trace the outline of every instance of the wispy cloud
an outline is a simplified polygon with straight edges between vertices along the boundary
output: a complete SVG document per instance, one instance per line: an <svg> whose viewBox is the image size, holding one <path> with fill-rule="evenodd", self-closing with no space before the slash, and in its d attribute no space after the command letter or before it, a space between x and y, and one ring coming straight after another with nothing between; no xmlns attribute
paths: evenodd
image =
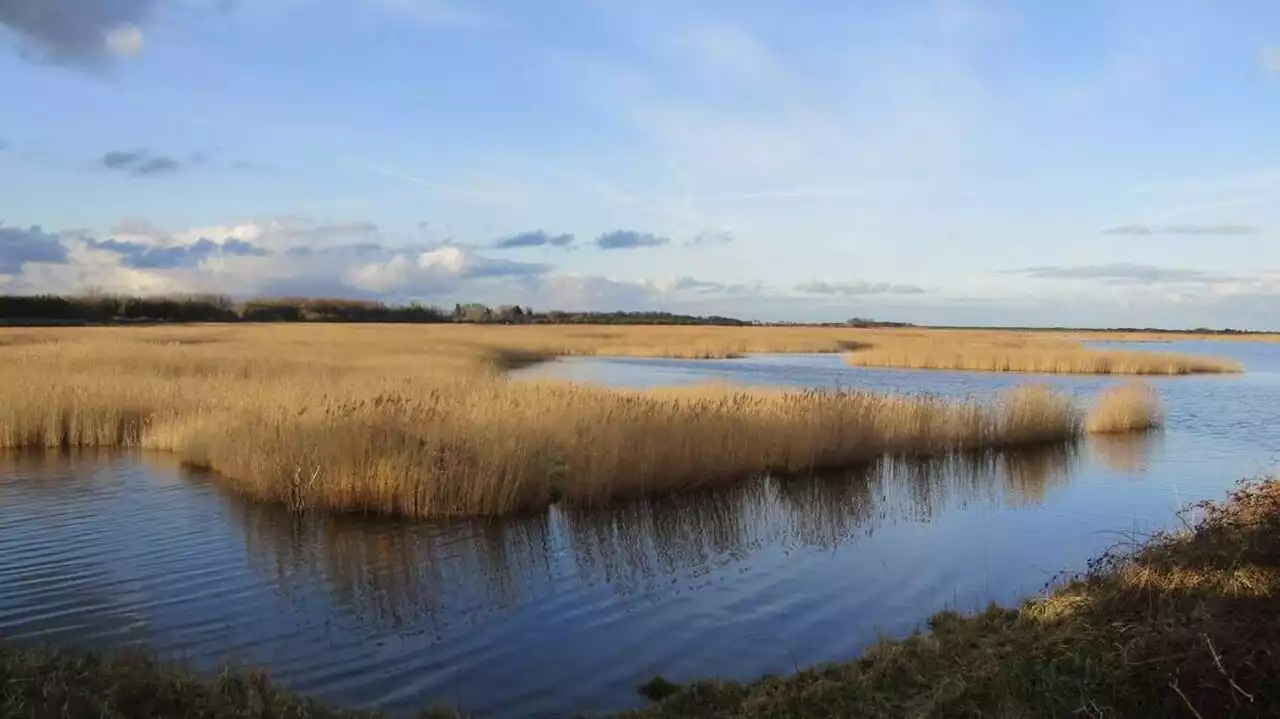
<svg viewBox="0 0 1280 719"><path fill-rule="evenodd" d="M862 281L832 282L815 280L798 284L793 288L797 291L810 294L839 295L851 296L862 295L897 294L922 294L926 291L921 286L910 284L897 284L885 282L870 282Z"/></svg>
<svg viewBox="0 0 1280 719"><path fill-rule="evenodd" d="M669 244L669 238L631 230L617 230L601 234L596 238L594 243L599 249L607 250L630 249L661 246Z"/></svg>
<svg viewBox="0 0 1280 719"><path fill-rule="evenodd" d="M1054 265L1028 267L1002 271L1001 274L1020 275L1043 279L1066 279L1097 280L1120 284L1195 283L1236 282L1236 277L1202 270L1164 267L1131 263L1113 263L1075 266Z"/></svg>
<svg viewBox="0 0 1280 719"><path fill-rule="evenodd" d="M1262 60L1264 69L1268 72L1274 74L1280 74L1280 46L1272 45L1264 48L1262 52Z"/></svg>
<svg viewBox="0 0 1280 719"><path fill-rule="evenodd" d="M708 230L700 233L683 244L688 247L701 246L710 246L728 244L735 242L735 236L730 232L726 230Z"/></svg>
<svg viewBox="0 0 1280 719"><path fill-rule="evenodd" d="M897 183L873 188L821 187L803 187L763 190L756 190L730 193L693 195L690 199L698 201L717 202L728 202L754 200L813 200L836 199L881 199L896 193L907 192L925 187L920 183L905 184Z"/></svg>
<svg viewBox="0 0 1280 719"><path fill-rule="evenodd" d="M175 173L183 169L200 163L202 159L198 156L184 162L162 154L154 154L146 150L109 151L100 158L101 164L108 169L140 177L149 177Z"/></svg>
<svg viewBox="0 0 1280 719"><path fill-rule="evenodd" d="M782 73L777 59L758 37L735 25L721 22L701 24L686 29L677 36L675 44L680 50L691 55L692 66L706 69L717 81L729 80L757 85L777 81Z"/></svg>
<svg viewBox="0 0 1280 719"><path fill-rule="evenodd" d="M1128 235L1240 235L1257 233L1258 229L1254 226L1242 224L1194 225L1158 225L1132 224L1113 227L1103 230L1104 234Z"/></svg>
<svg viewBox="0 0 1280 719"><path fill-rule="evenodd" d="M489 246L492 249L515 249L550 246L555 247L564 247L573 243L575 238L573 234L564 234L552 235L540 229L532 231L528 231L494 240Z"/></svg>

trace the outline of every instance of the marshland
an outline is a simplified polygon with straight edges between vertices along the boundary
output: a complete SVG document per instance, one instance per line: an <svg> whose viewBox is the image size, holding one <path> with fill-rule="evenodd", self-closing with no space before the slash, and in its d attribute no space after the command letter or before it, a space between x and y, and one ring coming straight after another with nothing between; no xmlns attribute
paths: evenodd
<svg viewBox="0 0 1280 719"><path fill-rule="evenodd" d="M207 678L228 664L266 671L280 690L311 695L331 705L406 714L431 705L480 717L601 712L646 706L634 686L657 673L678 683L712 677L745 680L857 656L882 636L904 637L938 611L967 612L1033 595L1060 571L1083 570L1099 552L1179 524L1175 511L1190 502L1222 498L1237 478L1260 471L1280 448L1271 430L1280 397L1280 344L1177 338L1155 347L1126 337L962 330L736 327L525 326L228 323L186 326L27 328L0 330L0 552L0 638L19 647L143 652ZM723 711L739 694L712 694L705 709ZM692 706L684 693L661 707ZM134 677L153 670L136 658Z"/></svg>

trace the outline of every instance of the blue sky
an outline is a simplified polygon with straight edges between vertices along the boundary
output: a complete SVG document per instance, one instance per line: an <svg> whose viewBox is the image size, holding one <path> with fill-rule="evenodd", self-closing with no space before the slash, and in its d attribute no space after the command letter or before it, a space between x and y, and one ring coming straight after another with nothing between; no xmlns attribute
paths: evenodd
<svg viewBox="0 0 1280 719"><path fill-rule="evenodd" d="M934 323L1280 327L1280 5L1268 0L1043 3L979 0L848 2L515 0L0 0L0 223L0 291L217 291L235 294L316 294L427 300L508 302L574 309L663 309L773 319L841 319L856 315Z"/></svg>

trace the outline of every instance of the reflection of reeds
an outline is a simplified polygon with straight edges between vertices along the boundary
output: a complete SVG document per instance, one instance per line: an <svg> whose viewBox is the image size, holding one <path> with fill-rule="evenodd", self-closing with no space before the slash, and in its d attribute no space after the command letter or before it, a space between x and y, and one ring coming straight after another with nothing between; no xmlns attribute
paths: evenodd
<svg viewBox="0 0 1280 719"><path fill-rule="evenodd" d="M882 461L882 475L895 478L885 484L909 495L901 502L915 519L926 520L946 507L967 504L977 501L998 501L1004 504L1030 506L1043 502L1049 490L1067 481L1078 460L1078 449L1074 443L1050 443L1038 446L998 451L978 451L942 457L908 460L890 458Z"/></svg>
<svg viewBox="0 0 1280 719"><path fill-rule="evenodd" d="M566 507L498 522L475 520L416 523L350 516L292 515L278 507L229 499L245 530L254 562L275 576L286 593L302 596L318 588L328 593L340 611L356 613L363 622L396 627L424 621L438 627L463 614L492 611L556 589L556 577L572 574L583 584L605 584L622 595L688 571L701 572L741 560L776 542L831 549L895 520L926 521L946 510L980 501L1024 506L1041 502L1052 487L1066 480L1077 456L1073 446L1048 444L1011 452L979 452L940 458L891 457L838 473L792 478L765 477L761 480L627 502L596 509Z"/></svg>
<svg viewBox="0 0 1280 719"><path fill-rule="evenodd" d="M1131 473L1143 472L1148 469L1153 458L1161 435L1153 432L1136 432L1134 433L1108 433L1091 435L1088 440L1088 447L1092 455L1112 470Z"/></svg>
<svg viewBox="0 0 1280 719"><path fill-rule="evenodd" d="M318 588L328 593L337 608L373 625L400 629L423 620L434 623L475 605L493 607L509 605L528 590L527 583L546 580L550 550L547 516L510 519L497 523L464 521L439 524L413 524L376 518L291 514L279 507L234 500L233 514L243 526L252 560L275 577L284 593L301 598Z"/></svg>
<svg viewBox="0 0 1280 719"><path fill-rule="evenodd" d="M1036 717L1096 716L1279 717L1280 625L1275 620L1280 594L1280 482L1268 479L1241 484L1224 502L1198 505L1203 517L1176 533L1160 532L1129 548L1112 550L1091 561L1085 574L1051 584L1046 593L1007 608L995 605L968 615L946 610L928 619L927 630L899 640L884 639L848 662L801 670L788 677L768 676L747 685L726 680L677 686L658 677L644 685L647 695L662 702L631 715L637 717L731 717L814 716L845 717L951 716Z"/></svg>

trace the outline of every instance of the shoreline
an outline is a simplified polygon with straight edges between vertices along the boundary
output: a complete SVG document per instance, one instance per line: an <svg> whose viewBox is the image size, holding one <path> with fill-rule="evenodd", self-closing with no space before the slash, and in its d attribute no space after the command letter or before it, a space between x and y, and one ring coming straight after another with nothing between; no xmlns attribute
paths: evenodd
<svg viewBox="0 0 1280 719"><path fill-rule="evenodd" d="M903 639L883 640L854 660L804 669L796 674L741 683L709 680L677 685L656 677L641 688L656 703L620 717L862 717L1023 716L1260 717L1280 714L1280 688L1273 680L1280 672L1280 628L1273 619L1280 606L1280 481L1275 476L1240 483L1226 500L1192 505L1202 516L1176 532L1158 532L1130 551L1113 550L1092 560L1083 574L1057 582L1052 590L1008 608L996 606L968 615L945 611L929 618L928 628Z"/></svg>

